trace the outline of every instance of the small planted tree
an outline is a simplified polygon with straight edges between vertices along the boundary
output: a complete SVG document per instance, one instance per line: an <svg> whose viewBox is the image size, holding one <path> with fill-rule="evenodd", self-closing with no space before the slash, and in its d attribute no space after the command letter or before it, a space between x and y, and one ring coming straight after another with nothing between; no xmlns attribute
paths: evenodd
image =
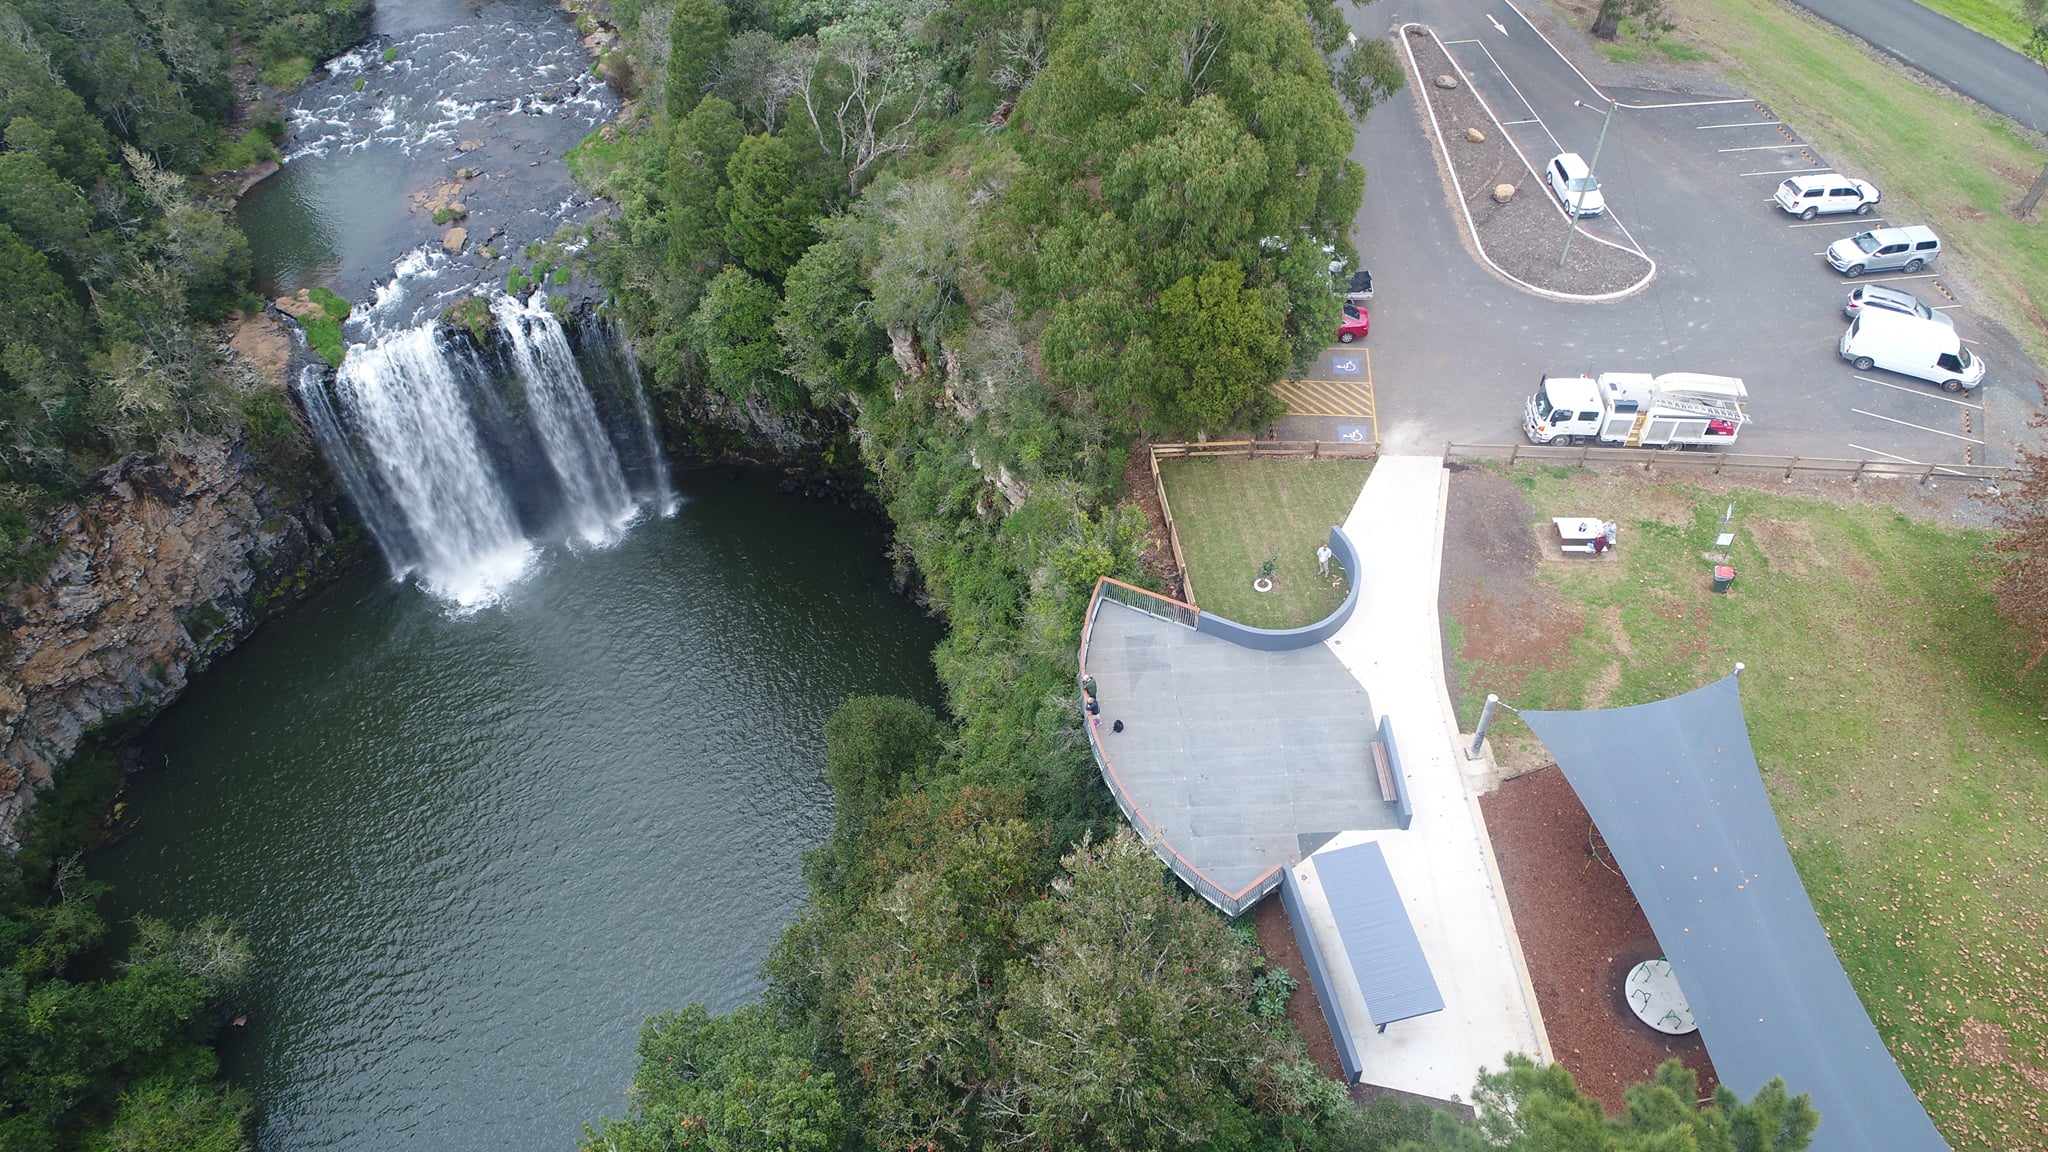
<svg viewBox="0 0 2048 1152"><path fill-rule="evenodd" d="M2048 654L2048 454L2024 447L2019 452L2020 478L1990 498L2002 534L1992 543L1992 554L2002 564L1993 585L2001 614L2034 639L2034 650L2025 670L2030 673ZM2038 416L2034 422L2037 427L2044 423Z"/></svg>
<svg viewBox="0 0 2048 1152"><path fill-rule="evenodd" d="M1595 36L1611 41L1617 39L1623 20L1632 20L1646 30L1668 32L1676 26L1667 19L1664 0L1601 0L1591 31Z"/></svg>

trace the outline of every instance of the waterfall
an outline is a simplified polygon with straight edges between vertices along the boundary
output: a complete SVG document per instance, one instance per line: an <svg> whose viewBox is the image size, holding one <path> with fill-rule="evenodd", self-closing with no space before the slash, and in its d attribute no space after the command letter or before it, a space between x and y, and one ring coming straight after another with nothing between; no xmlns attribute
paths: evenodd
<svg viewBox="0 0 2048 1152"><path fill-rule="evenodd" d="M375 343L354 345L330 385L316 368L303 373L296 388L317 442L398 577L413 576L429 591L465 610L493 602L525 573L536 555L532 537L554 536L599 546L614 542L645 502L670 512L675 501L631 352L605 327L588 325L581 355L559 319L541 304L498 295L492 302L493 336L484 346L430 322L394 332L364 327Z"/></svg>
<svg viewBox="0 0 2048 1152"><path fill-rule="evenodd" d="M561 485L577 533L585 542L600 546L611 542L637 511L617 455L606 434L560 321L545 306L543 293L537 291L526 305L513 296L496 296L491 305L500 329L511 341L513 363L524 386L530 412L549 461Z"/></svg>
<svg viewBox="0 0 2048 1152"><path fill-rule="evenodd" d="M672 516L679 506L670 478L665 456L643 385L637 359L616 323L608 323L600 331L613 362L622 366L626 376L624 389L634 400L641 449L648 464L650 493L658 505L662 517Z"/></svg>
<svg viewBox="0 0 2048 1152"><path fill-rule="evenodd" d="M340 471L370 472L404 517L409 542L400 552L386 551L397 573L417 570L428 589L466 608L488 601L523 573L532 555L502 481L492 464L464 396L457 372L432 324L405 331L372 346L354 346L336 376L335 393L368 454L370 467L357 463ZM373 506L379 497L358 500L359 506Z"/></svg>

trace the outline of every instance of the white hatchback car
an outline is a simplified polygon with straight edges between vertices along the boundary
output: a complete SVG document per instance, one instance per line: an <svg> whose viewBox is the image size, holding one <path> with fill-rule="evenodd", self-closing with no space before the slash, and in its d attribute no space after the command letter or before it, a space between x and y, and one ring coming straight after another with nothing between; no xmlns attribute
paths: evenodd
<svg viewBox="0 0 2048 1152"><path fill-rule="evenodd" d="M1601 216L1605 211L1604 199L1583 158L1575 153L1565 153L1552 158L1547 167L1547 176L1549 184L1568 214L1572 214L1576 205L1576 216Z"/></svg>

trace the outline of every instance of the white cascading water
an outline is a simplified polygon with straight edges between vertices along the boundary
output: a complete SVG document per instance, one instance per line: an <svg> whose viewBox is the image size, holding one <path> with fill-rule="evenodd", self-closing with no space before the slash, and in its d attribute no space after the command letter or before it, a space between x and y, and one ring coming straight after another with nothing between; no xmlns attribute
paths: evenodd
<svg viewBox="0 0 2048 1152"><path fill-rule="evenodd" d="M638 511L616 451L605 430L559 319L545 306L543 294L537 291L528 303L502 294L491 301L499 329L511 341L511 358L525 390L528 408L548 459L558 479L577 535L588 544L601 546L613 542Z"/></svg>
<svg viewBox="0 0 2048 1152"><path fill-rule="evenodd" d="M441 348L432 323L388 337L373 346L354 346L338 372L334 391L370 458L368 463L404 519L410 538L401 550L385 542L396 575L414 571L429 590L467 609L490 601L525 572L534 550L521 533L514 509L477 431L455 370Z"/></svg>
<svg viewBox="0 0 2048 1152"><path fill-rule="evenodd" d="M651 480L662 517L674 516L680 505L674 492L664 454L647 399L636 358L628 348L620 359L625 368L630 389L635 404L642 444L652 473ZM623 342L614 328L609 336L615 346Z"/></svg>

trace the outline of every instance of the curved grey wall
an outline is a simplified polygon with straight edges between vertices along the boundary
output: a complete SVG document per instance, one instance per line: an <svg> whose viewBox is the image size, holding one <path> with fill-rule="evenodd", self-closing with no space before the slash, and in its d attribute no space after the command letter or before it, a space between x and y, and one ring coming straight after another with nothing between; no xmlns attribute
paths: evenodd
<svg viewBox="0 0 2048 1152"><path fill-rule="evenodd" d="M1301 628L1281 630L1254 628L1205 612L1200 613L1196 630L1248 648L1264 651L1282 651L1307 647L1327 640L1346 623L1354 610L1359 596L1358 567L1355 549L1340 527L1332 526L1328 542L1336 560L1342 565L1350 586L1344 600L1332 614L1321 621Z"/></svg>

